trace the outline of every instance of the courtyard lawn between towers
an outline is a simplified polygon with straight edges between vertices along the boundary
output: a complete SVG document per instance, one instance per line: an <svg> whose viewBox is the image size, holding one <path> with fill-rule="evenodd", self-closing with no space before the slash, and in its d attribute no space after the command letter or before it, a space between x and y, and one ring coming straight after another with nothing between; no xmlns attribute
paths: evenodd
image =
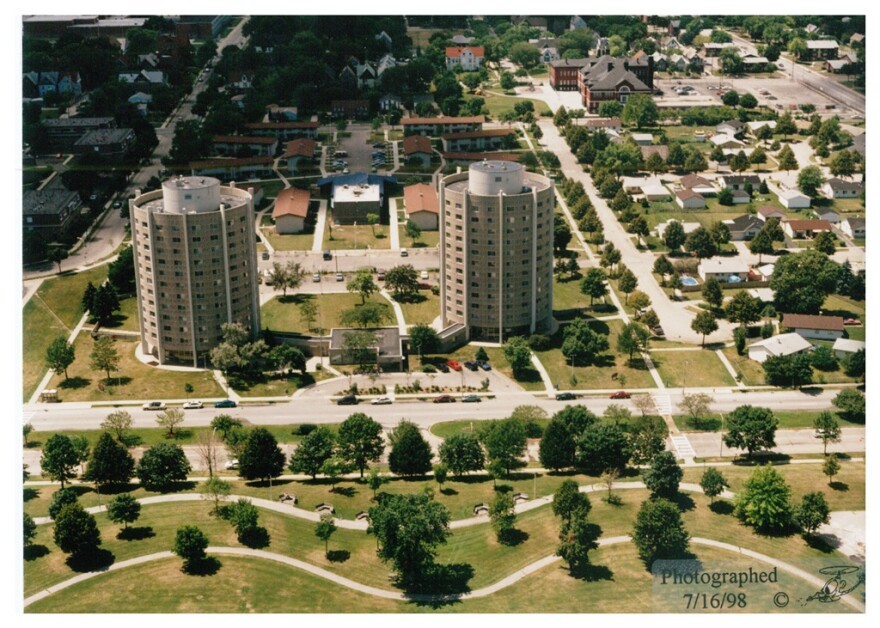
<svg viewBox="0 0 880 628"><path fill-rule="evenodd" d="M664 383L671 388L686 387L692 387L735 386L735 382L723 364L714 351L707 349L697 349L692 351L676 351L652 352L651 357Z"/></svg>
<svg viewBox="0 0 880 628"><path fill-rule="evenodd" d="M412 301L399 301L407 325L411 325L422 323L430 325L440 314L440 297L435 295L429 290L420 290Z"/></svg>
<svg viewBox="0 0 880 628"><path fill-rule="evenodd" d="M312 249L314 238L314 233L309 233L282 235L277 234L274 230L274 226L268 227L263 226L261 232L264 238L266 238L275 251L291 251L300 250L309 251Z"/></svg>
<svg viewBox="0 0 880 628"><path fill-rule="evenodd" d="M366 249L390 249L390 243L389 226L385 224L378 224L373 227L367 224L349 225L333 225L332 230L328 222L323 237L322 249L335 250ZM384 237L376 237L380 234L384 234Z"/></svg>
<svg viewBox="0 0 880 628"><path fill-rule="evenodd" d="M321 333L335 327L342 327L341 317L343 312L361 304L361 297L357 294L346 292L342 293L312 294L290 294L286 297L278 295L261 307L261 321L263 326L273 331L282 332L300 333L309 335ZM310 331L306 322L301 316L299 304L309 299L318 306L317 316ZM367 299L367 303L379 303L387 305L390 319L382 325L395 325L395 320L391 306L381 295L373 294ZM325 276L324 281L333 279L329 276Z"/></svg>

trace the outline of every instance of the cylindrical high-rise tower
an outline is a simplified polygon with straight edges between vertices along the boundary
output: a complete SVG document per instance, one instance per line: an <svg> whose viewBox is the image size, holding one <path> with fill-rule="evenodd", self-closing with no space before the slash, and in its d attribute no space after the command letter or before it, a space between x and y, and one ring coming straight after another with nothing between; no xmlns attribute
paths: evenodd
<svg viewBox="0 0 880 628"><path fill-rule="evenodd" d="M232 322L242 323L254 337L260 330L257 263L256 256L253 198L249 192L236 188L233 182L228 188L213 177L175 177L164 182L161 190L142 194L129 202L135 257L135 269L142 350L157 357L160 362L188 362L198 366L206 364L209 352L222 340L222 324Z"/></svg>
<svg viewBox="0 0 880 628"><path fill-rule="evenodd" d="M554 184L546 177L528 172L518 163L503 161L484 161L470 165L468 172L445 177L440 183L441 277L441 299L444 326L458 323L467 326L468 338L501 341L511 336L550 331L552 323Z"/></svg>

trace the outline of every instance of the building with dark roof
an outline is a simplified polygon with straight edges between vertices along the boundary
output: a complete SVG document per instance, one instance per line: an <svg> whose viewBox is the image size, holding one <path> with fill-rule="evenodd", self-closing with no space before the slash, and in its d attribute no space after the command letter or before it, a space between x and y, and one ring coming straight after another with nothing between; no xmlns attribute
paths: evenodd
<svg viewBox="0 0 880 628"><path fill-rule="evenodd" d="M41 125L46 129L50 145L57 150L69 151L77 141L87 132L100 129L109 129L117 127L114 117L93 117L91 118L59 118L44 120Z"/></svg>
<svg viewBox="0 0 880 628"><path fill-rule="evenodd" d="M466 152L473 151L494 150L502 147L506 137L511 136L516 137L516 133L511 129L487 129L487 130L442 134L441 139L444 152Z"/></svg>
<svg viewBox="0 0 880 628"><path fill-rule="evenodd" d="M385 327L368 329L334 328L330 332L329 351L330 362L334 365L351 364L374 364L385 370L402 370L403 359L402 340L400 330L396 327ZM374 342L368 347L361 349L353 349L347 346L346 338L349 334L367 332L372 333Z"/></svg>
<svg viewBox="0 0 880 628"><path fill-rule="evenodd" d="M591 113L597 112L601 102L616 101L625 104L630 96L636 94L645 94L649 95L653 93L653 58L647 55L642 55L636 58L613 57L607 55L594 59L589 59L587 64L578 73L578 84L583 106Z"/></svg>
<svg viewBox="0 0 880 628"><path fill-rule="evenodd" d="M135 132L129 128L118 128L116 129L98 129L87 132L75 142L72 148L74 155L96 154L105 157L116 158L124 156L135 139Z"/></svg>
<svg viewBox="0 0 880 628"><path fill-rule="evenodd" d="M784 313L781 325L805 338L832 340L843 336L845 330L843 317L837 316L810 315Z"/></svg>
<svg viewBox="0 0 880 628"><path fill-rule="evenodd" d="M579 71L589 63L590 58L579 58L577 59L560 59L552 61L548 64L550 86L557 91L575 91L579 90L579 84L578 75Z"/></svg>
<svg viewBox="0 0 880 628"><path fill-rule="evenodd" d="M23 226L25 231L37 231L44 236L45 240L49 241L62 234L69 228L72 220L77 214L81 205L81 201L77 192L68 190L60 185L56 186L50 185L39 191L32 190L26 191L23 195Z"/></svg>

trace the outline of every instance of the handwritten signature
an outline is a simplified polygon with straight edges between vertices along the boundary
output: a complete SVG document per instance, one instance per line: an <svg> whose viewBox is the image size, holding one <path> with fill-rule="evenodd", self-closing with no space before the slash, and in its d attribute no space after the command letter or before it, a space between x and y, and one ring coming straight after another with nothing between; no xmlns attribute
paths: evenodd
<svg viewBox="0 0 880 628"><path fill-rule="evenodd" d="M821 574L830 576L819 590L807 598L804 603L812 601L827 603L839 601L845 595L851 592L865 581L865 575L858 566L830 566L818 570Z"/></svg>

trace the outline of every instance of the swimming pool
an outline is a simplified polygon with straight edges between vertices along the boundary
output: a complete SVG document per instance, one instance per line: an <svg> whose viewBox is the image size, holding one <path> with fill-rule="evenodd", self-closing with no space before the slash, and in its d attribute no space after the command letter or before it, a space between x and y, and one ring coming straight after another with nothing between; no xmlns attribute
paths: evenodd
<svg viewBox="0 0 880 628"><path fill-rule="evenodd" d="M694 286L698 285L698 281L694 278L686 275L682 275L681 278L682 284L685 286Z"/></svg>

